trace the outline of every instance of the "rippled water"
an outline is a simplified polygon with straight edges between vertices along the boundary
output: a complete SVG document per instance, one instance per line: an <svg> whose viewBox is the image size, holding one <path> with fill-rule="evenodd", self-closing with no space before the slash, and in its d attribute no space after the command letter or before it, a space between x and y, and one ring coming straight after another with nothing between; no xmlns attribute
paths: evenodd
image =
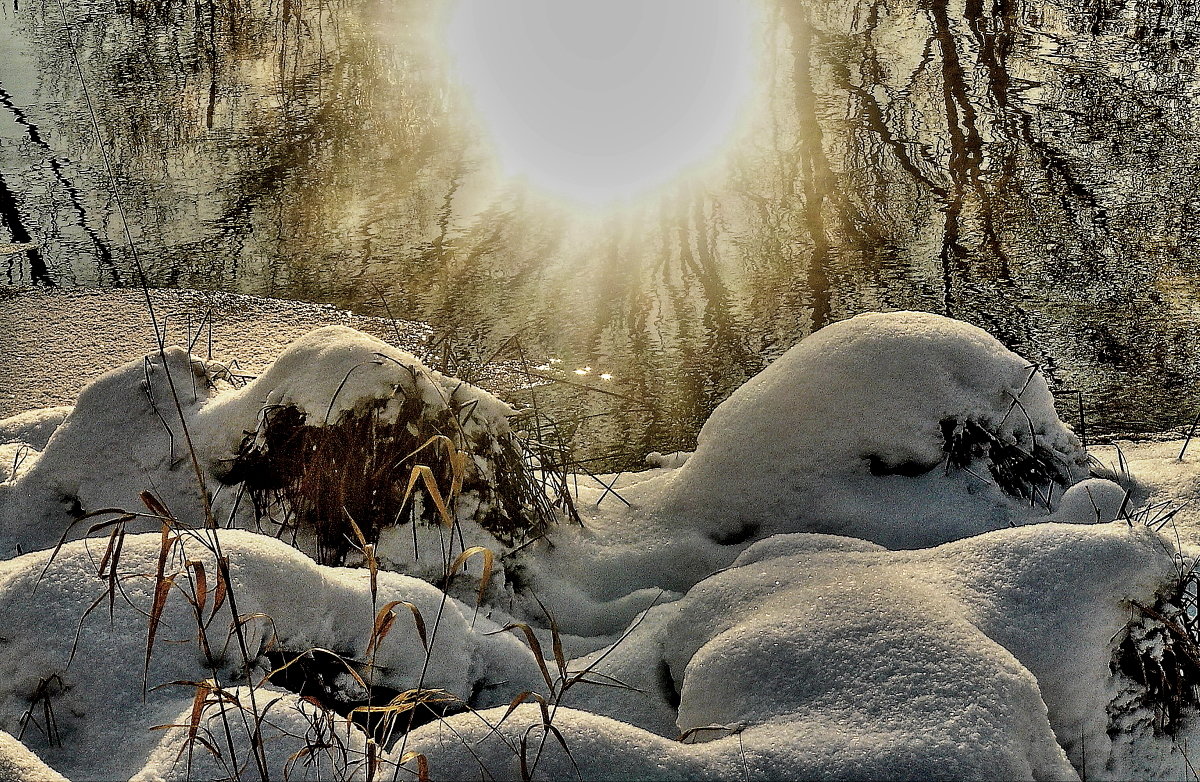
<svg viewBox="0 0 1200 782"><path fill-rule="evenodd" d="M65 1L7 5L0 19L0 284L105 287L135 285L134 261L106 174L106 153L136 252L152 284L330 302L364 312L430 321L457 352L488 355L513 333L529 356L621 397L570 391L577 415L615 411L582 425L578 438L613 443L624 453L687 446L710 409L742 381L811 330L861 311L886 308L930 309L979 323L1044 369L1074 421L1079 390L1092 430L1155 430L1191 421L1197 401L1200 135L1197 113L1200 3L1163 0L793 2L763 0L760 94L743 134L703 170L621 209L584 213L501 176L479 121L454 83L438 35L446 5L426 0Z"/></svg>

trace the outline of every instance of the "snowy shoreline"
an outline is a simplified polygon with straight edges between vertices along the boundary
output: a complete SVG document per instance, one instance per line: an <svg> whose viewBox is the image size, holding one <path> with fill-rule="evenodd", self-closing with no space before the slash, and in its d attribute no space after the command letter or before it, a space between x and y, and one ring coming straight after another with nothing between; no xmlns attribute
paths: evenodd
<svg viewBox="0 0 1200 782"><path fill-rule="evenodd" d="M251 383L178 348L147 355L91 382L72 408L32 409L0 422L0 581L0 728L23 742L0 741L0 779L41 760L68 778L175 779L260 778L253 764L288 766L293 779L321 778L340 762L344 778L366 779L375 755L382 779L435 778L662 779L794 778L1175 779L1197 739L1196 580L1191 570L1200 542L1200 447L1180 460L1177 440L1082 449L1035 368L978 328L928 313L864 314L814 333L733 394L704 425L695 454L657 456L658 467L559 497L529 449L529 418L488 393L428 369L412 354L340 325L303 334ZM370 739L334 713L409 714L411 701L374 713L378 698L432 698L438 715Z"/></svg>

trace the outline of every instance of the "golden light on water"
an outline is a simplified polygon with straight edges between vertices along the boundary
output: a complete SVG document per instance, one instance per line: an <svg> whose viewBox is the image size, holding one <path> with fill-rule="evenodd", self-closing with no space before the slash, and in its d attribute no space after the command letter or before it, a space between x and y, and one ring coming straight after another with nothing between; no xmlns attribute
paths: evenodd
<svg viewBox="0 0 1200 782"><path fill-rule="evenodd" d="M534 186L586 205L602 205L633 198L670 182L688 169L705 163L730 140L751 97L755 67L756 6L746 0L457 0L448 28L447 42L456 72L488 130L505 173L523 178Z"/></svg>

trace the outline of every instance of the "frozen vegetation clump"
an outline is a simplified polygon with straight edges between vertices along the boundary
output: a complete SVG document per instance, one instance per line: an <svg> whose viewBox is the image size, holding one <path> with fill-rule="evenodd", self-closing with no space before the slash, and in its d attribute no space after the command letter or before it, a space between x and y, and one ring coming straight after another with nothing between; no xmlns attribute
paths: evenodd
<svg viewBox="0 0 1200 782"><path fill-rule="evenodd" d="M296 541L301 534L310 536L319 561L340 565L354 540L347 523L351 518L369 540L377 541L385 529L407 523L425 526L469 521L510 549L544 533L556 511L528 465L521 442L510 429L509 419L516 411L485 391L430 370L411 355L345 328L327 328L313 333L293 344L265 374L243 389L218 399L198 417L206 431L235 431L237 421L245 433L231 458L214 454L214 463L226 466L219 477L224 484L242 486L251 500L258 529ZM394 557L394 547L381 554Z"/></svg>
<svg viewBox="0 0 1200 782"><path fill-rule="evenodd" d="M720 405L702 431L695 452L648 456L652 469L569 494L531 458L519 412L486 391L428 369L412 355L345 327L322 328L297 341L251 383L172 347L110 372L88 387L73 406L0 420L0 628L0 779L346 779L714 779L766 778L1177 779L1200 740L1200 641L1195 570L1199 518L1160 499L1165 490L1200 497L1200 472L1177 459L1160 469L1153 450L1091 476L1088 455L1058 416L1039 371L976 327L923 312L857 316L810 336Z"/></svg>

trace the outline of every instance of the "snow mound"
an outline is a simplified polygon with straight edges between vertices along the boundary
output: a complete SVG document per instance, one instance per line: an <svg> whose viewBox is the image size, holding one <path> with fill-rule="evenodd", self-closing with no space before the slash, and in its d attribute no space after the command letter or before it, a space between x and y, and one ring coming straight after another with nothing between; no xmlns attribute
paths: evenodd
<svg viewBox="0 0 1200 782"><path fill-rule="evenodd" d="M109 579L97 576L105 546L96 540L68 543L46 568L49 552L26 555L0 565L0 626L22 629L0 643L0 728L15 733L29 711L41 721L47 702L55 715L55 725L28 725L23 741L68 778L125 779L149 761L161 734L150 732L151 726L173 724L191 707L196 687L169 683L217 680L231 686L246 683L247 674L256 685L269 671L311 649L325 649L359 665L362 677L377 611L392 601L408 601L424 618L431 652L427 654L411 610L397 603L394 627L374 648L373 684L400 693L418 685L444 690L462 702L486 707L504 702L541 679L529 648L500 627L422 580L381 572L374 603L368 571L326 568L279 541L252 533L223 530L220 534L186 533L170 551L164 573L175 580L166 602L145 681L149 688L143 705L143 666L162 535L136 535L125 538L109 609ZM217 607L218 569L211 550L217 542L230 563L230 594L243 621L250 664L248 674L232 630L231 599ZM193 606L186 596L207 593L203 612L210 656L200 642ZM328 685L319 669L305 669L307 676Z"/></svg>
<svg viewBox="0 0 1200 782"><path fill-rule="evenodd" d="M1117 520L1129 504L1129 493L1120 485L1110 480L1101 478L1091 478L1075 484L1066 490L1052 516L1053 520L1066 523L1103 523Z"/></svg>
<svg viewBox="0 0 1200 782"><path fill-rule="evenodd" d="M1151 605L1178 585L1177 551L1152 529L1119 523L1099 525L1043 524L994 532L920 551L891 551L858 540L809 534L778 536L749 547L730 568L699 583L681 601L655 608L615 646L571 663L640 688L642 695L610 686L570 693L552 719L570 751L564 752L534 706L521 707L494 730L506 710L460 715L414 730L404 746L427 756L433 776L456 778L479 775L480 763L497 779L520 778L522 735L534 779L705 779L762 778L1080 779L1149 779L1174 779L1200 733L1194 708L1173 736L1158 730L1151 694L1116 665L1117 654L1145 625L1130 614L1137 605ZM663 718L675 705L681 742L663 736Z"/></svg>
<svg viewBox="0 0 1200 782"><path fill-rule="evenodd" d="M314 330L290 344L263 374L243 388L213 400L197 418L198 439L216 451L211 456L213 462L233 455L241 445L243 433L257 431L264 411L276 407L292 407L301 413L307 426L322 426L336 423L341 417L363 406L381 401L392 403L387 413L395 417L404 398L415 397L431 407L446 408L453 402L470 409L471 419L496 431L507 431L507 418L515 411L491 394L425 367L414 355L366 334L344 326L327 326Z"/></svg>
<svg viewBox="0 0 1200 782"><path fill-rule="evenodd" d="M191 419L213 390L205 364L192 358L181 348L170 348L105 373L84 389L69 415L58 425L35 460L7 485L0 485L0 552L10 553L19 547L26 551L51 547L80 515L107 508L134 510L141 507L139 492L150 489L179 516L203 521L202 503L195 476L187 462L188 453L180 418Z"/></svg>
<svg viewBox="0 0 1200 782"><path fill-rule="evenodd" d="M524 464L519 443L508 428L513 409L488 392L425 367L415 356L353 329L333 325L315 330L289 346L261 376L240 388L231 386L223 369L174 346L108 372L86 388L50 437L58 410L5 420L5 431L25 441L1 447L0 551L33 550L52 546L65 531L78 538L87 528L74 520L103 509L137 510L141 492L151 490L176 517L202 527L210 509L219 522L285 537L328 564L341 564L354 537L344 517L349 514L370 539L384 538L376 552L387 567L420 571L423 563L441 562L443 534L383 535L385 528L414 518L431 527L458 520L473 540L498 552L521 543L554 515ZM410 478L419 464L430 471L409 500ZM431 496L432 483L446 500L445 513ZM135 520L130 531L154 529Z"/></svg>
<svg viewBox="0 0 1200 782"><path fill-rule="evenodd" d="M54 432L73 409L68 406L61 406L28 411L0 420L0 443L13 442L23 443L37 450L41 450Z"/></svg>
<svg viewBox="0 0 1200 782"><path fill-rule="evenodd" d="M1059 421L1045 381L1036 368L976 326L929 313L897 312L862 315L828 326L799 343L719 405L702 429L696 451L676 472L655 511L705 527L715 538L751 540L782 532L812 531L862 537L896 549L928 546L1006 526L1010 520L1030 517L1030 503L1042 505L1087 474L1086 458L1075 436Z"/></svg>

